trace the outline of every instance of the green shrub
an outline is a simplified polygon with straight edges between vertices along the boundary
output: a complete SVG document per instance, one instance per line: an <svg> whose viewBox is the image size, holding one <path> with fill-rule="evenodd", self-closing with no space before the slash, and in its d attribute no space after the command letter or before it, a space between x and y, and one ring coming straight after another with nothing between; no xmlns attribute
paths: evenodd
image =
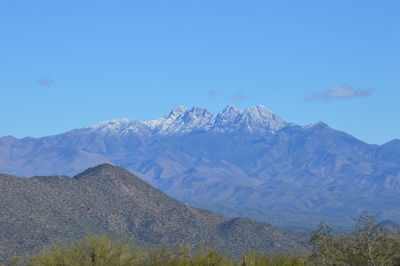
<svg viewBox="0 0 400 266"><path fill-rule="evenodd" d="M297 256L289 254L282 254L264 255L254 252L249 252L244 256L242 265L245 266L300 266L311 265L307 262L307 258L305 258L301 256Z"/></svg>
<svg viewBox="0 0 400 266"><path fill-rule="evenodd" d="M45 249L38 254L29 257L25 259L21 259L21 263L16 265L41 266L103 266L207 266L270 266L278 265L289 266L306 265L304 259L296 256L279 254L271 256L266 256L252 252L240 259L230 259L225 253L213 248L203 246L194 250L190 247L186 246L182 246L173 248L168 248L164 246L148 250L142 250L134 247L127 243L113 242L108 237L102 236L90 236L82 240L73 242L72 244L67 246L55 245Z"/></svg>
<svg viewBox="0 0 400 266"><path fill-rule="evenodd" d="M129 244L113 242L106 236L90 236L80 241L77 241L71 245L66 247L59 245L54 245L44 250L38 254L27 258L26 261L26 265L39 266L52 266L56 265L63 266L63 265L68 266L94 265L103 266L122 266L137 265L135 264L140 254L138 251L132 248Z"/></svg>

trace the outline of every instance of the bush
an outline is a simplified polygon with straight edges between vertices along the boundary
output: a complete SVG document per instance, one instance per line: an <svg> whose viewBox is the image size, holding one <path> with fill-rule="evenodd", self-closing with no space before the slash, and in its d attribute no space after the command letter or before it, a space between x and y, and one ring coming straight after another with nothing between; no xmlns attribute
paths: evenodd
<svg viewBox="0 0 400 266"><path fill-rule="evenodd" d="M310 242L312 249L310 255L279 254L267 255L254 252L249 252L242 257L236 258L230 258L224 253L216 249L203 246L196 249L187 246L173 247L175 248L160 247L148 250L143 250L135 247L128 243L115 242L104 236L91 236L67 246L54 245L37 254L24 259L15 260L13 265L46 266L140 266L279 266L334 265L338 266L391 265L400 265L400 232L389 232L377 224L374 217L364 214L357 221L352 233L347 235L333 235L331 227L323 223L319 227L312 235Z"/></svg>
<svg viewBox="0 0 400 266"><path fill-rule="evenodd" d="M203 246L195 250L187 246L176 247L174 248L160 247L145 251L134 247L127 243L113 242L108 237L102 236L91 236L67 246L54 245L37 254L22 260L19 265L40 266L51 266L55 265L60 266L131 266L237 266L268 266L281 265L286 266L307 265L305 259L290 255L279 254L270 256L263 255L253 252L249 253L240 259L231 259L224 253L212 248Z"/></svg>
<svg viewBox="0 0 400 266"><path fill-rule="evenodd" d="M69 246L65 247L58 245L54 245L44 250L38 254L27 258L26 261L26 265L39 266L47 266L62 265L69 266L87 265L110 266L124 266L135 265L140 255L138 251L132 248L129 244L116 242L112 242L107 236L90 236L80 241L77 241Z"/></svg>
<svg viewBox="0 0 400 266"><path fill-rule="evenodd" d="M263 255L255 252L249 252L244 256L242 265L249 266L301 266L310 265L305 257L288 254Z"/></svg>
<svg viewBox="0 0 400 266"><path fill-rule="evenodd" d="M323 223L319 226L318 230L313 233L310 242L313 248L311 259L316 265L368 265L400 265L400 232L390 234L377 224L375 218L365 213L357 220L353 232L349 235L333 235L331 227Z"/></svg>

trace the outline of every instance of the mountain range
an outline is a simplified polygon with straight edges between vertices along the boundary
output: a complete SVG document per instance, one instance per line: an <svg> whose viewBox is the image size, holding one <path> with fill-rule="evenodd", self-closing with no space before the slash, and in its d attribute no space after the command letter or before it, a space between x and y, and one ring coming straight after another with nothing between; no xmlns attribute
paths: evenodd
<svg viewBox="0 0 400 266"><path fill-rule="evenodd" d="M230 106L215 115L206 109L198 106L193 108L177 107L160 119L149 121L142 121L131 119L119 119L107 121L89 127L72 130L62 134L38 138L29 137L20 139L9 136L0 138L0 172L20 176L49 175L74 175L89 167L102 163L110 163L125 167L152 185L171 196L193 206L205 208L226 216L243 216L270 223L283 228L312 227L321 220L339 226L352 225L352 219L365 210L381 219L400 220L400 140L394 140L382 145L368 144L344 132L336 130L321 122L303 126L285 121L264 106L256 106L243 110Z"/></svg>
<svg viewBox="0 0 400 266"><path fill-rule="evenodd" d="M301 239L279 231L270 225L243 218L226 218L207 211L187 206L171 198L164 193L154 188L125 169L107 164L100 164L73 177L61 176L48 176L24 178L0 174L0 260L8 260L13 255L22 255L34 252L53 242L59 242L77 239L91 233L98 234L106 234L112 237L132 241L140 247L154 247L162 244L170 246L188 243L194 247L205 244L235 255L242 254L249 249L267 253L292 251L304 248L305 244Z"/></svg>

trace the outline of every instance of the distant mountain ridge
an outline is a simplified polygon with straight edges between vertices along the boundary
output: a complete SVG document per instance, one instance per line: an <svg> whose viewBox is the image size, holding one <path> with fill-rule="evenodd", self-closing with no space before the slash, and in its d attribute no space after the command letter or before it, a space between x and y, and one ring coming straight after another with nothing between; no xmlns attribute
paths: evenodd
<svg viewBox="0 0 400 266"><path fill-rule="evenodd" d="M338 225L352 224L352 218L366 209L381 220L388 219L400 222L400 140L394 140L383 145L371 145L359 140L348 134L331 128L322 122L302 126L284 121L264 106L257 106L242 110L229 106L216 115L201 107L177 107L162 118L146 122L129 119L116 119L50 137L17 139L10 137L0 138L0 172L21 176L65 174L73 175L91 166L106 162L122 166L137 174L152 185L172 196L189 204L209 209L226 216L244 216L282 226L313 226L322 220Z"/></svg>
<svg viewBox="0 0 400 266"><path fill-rule="evenodd" d="M280 252L304 248L304 242L298 238L278 231L272 226L242 218L229 219L207 211L187 206L169 197L124 169L106 163L86 170L72 178L64 176L55 176L23 178L0 174L0 260L9 258L14 252L19 255L35 251L55 241L80 238L90 233L105 234L123 239L134 240L135 244L144 247L152 247L164 244L171 245L190 244L196 247L202 242L238 256L250 248L262 252Z"/></svg>
<svg viewBox="0 0 400 266"><path fill-rule="evenodd" d="M107 134L139 134L146 135L150 134L159 135L181 135L191 133L197 131L205 131L226 132L234 130L242 130L251 132L256 131L263 132L268 131L272 133L290 124L284 121L264 106L254 106L244 110L240 110L233 106L228 106L222 111L216 115L212 114L209 110L198 106L189 109L183 106L176 107L167 115L160 119L148 121L142 121L130 119L116 119L103 122L91 127L85 128L87 130L98 130L103 133Z"/></svg>

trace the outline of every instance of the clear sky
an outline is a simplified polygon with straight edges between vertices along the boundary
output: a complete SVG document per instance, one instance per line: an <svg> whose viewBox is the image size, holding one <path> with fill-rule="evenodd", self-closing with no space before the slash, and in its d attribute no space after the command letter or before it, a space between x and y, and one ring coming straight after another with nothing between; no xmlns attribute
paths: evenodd
<svg viewBox="0 0 400 266"><path fill-rule="evenodd" d="M216 113L229 104L242 108L260 104L265 105L285 120L303 125L321 120L334 128L345 131L366 142L380 144L400 136L400 0L291 0L268 1L202 0L163 1L37 0L0 0L0 136L11 135L18 137L51 135L114 118L154 119L162 116L177 105L200 105Z"/></svg>

